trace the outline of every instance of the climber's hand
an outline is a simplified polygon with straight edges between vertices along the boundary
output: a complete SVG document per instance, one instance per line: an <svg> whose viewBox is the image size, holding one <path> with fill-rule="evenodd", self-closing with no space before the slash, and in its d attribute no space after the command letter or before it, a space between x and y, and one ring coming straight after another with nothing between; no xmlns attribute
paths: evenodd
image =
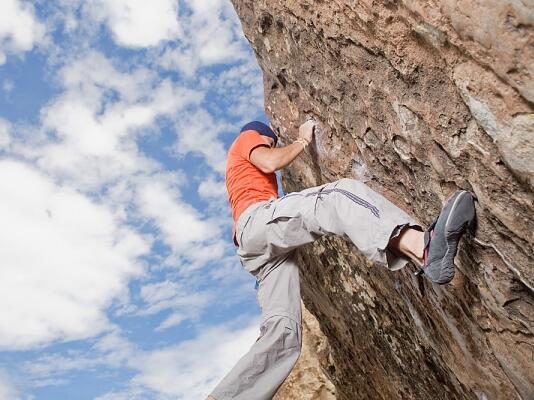
<svg viewBox="0 0 534 400"><path fill-rule="evenodd" d="M299 127L299 138L303 138L304 139L309 143L312 141L314 132L315 132L315 128L317 124L314 120L308 120Z"/></svg>

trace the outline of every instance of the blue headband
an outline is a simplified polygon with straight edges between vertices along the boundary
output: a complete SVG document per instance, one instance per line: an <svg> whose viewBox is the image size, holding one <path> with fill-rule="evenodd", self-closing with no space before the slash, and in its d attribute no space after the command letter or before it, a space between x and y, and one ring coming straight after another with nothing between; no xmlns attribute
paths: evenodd
<svg viewBox="0 0 534 400"><path fill-rule="evenodd" d="M253 130L257 132L261 135L262 135L273 138L276 146L278 138L277 136L269 126L261 122L257 121L253 121L248 123L244 126L243 127L240 132L241 133L248 130Z"/></svg>

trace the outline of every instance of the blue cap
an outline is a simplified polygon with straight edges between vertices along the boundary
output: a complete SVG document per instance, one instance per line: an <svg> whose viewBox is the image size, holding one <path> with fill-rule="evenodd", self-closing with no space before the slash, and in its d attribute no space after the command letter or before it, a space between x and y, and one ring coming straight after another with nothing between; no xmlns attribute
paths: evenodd
<svg viewBox="0 0 534 400"><path fill-rule="evenodd" d="M278 138L277 136L269 126L261 122L257 121L252 121L243 126L243 127L240 132L241 133L245 131L252 130L256 131L257 132L261 135L267 136L273 138L276 146Z"/></svg>

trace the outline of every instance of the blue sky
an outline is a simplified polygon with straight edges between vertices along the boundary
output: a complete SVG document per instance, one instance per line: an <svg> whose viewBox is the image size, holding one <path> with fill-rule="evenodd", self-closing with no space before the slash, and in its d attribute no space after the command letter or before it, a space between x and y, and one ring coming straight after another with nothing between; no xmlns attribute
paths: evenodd
<svg viewBox="0 0 534 400"><path fill-rule="evenodd" d="M262 75L229 0L73 0L39 1L3 0L0 6L0 228L0 399L203 399L258 336L259 314L252 278L242 270L230 239L232 222L224 184L225 153L242 124L256 118L264 121Z"/></svg>

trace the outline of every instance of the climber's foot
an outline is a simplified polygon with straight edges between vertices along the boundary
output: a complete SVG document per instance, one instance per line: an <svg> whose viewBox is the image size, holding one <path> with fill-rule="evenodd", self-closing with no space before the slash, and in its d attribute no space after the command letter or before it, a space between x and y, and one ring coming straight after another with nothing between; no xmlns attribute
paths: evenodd
<svg viewBox="0 0 534 400"><path fill-rule="evenodd" d="M451 196L444 205L438 217L429 227L425 232L424 264L417 274L423 274L429 278L432 282L440 284L445 284L449 282L453 279L455 272L454 258L456 254L459 241L468 226L473 228L475 221L475 215L474 198L471 193L464 191L458 191Z"/></svg>

